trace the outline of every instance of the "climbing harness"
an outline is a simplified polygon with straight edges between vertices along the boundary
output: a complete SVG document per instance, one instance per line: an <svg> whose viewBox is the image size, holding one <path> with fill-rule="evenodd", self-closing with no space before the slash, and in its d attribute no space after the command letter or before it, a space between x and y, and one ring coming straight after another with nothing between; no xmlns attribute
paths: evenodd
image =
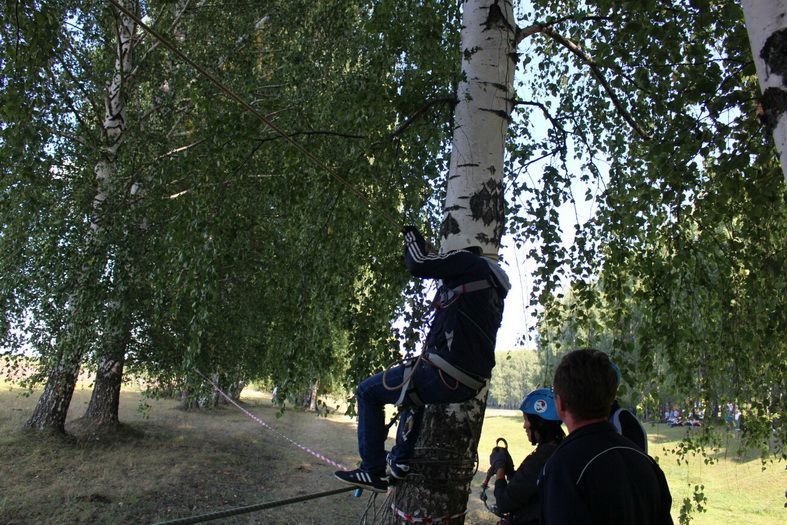
<svg viewBox="0 0 787 525"><path fill-rule="evenodd" d="M424 356L420 355L391 366L383 372L382 381L383 387L387 390L394 390L401 389L400 395L394 405L400 408L407 403L414 408L418 408L425 405L418 395L414 387L411 387L411 381L412 377ZM387 383L386 377L390 370L399 365L404 366L402 378L402 382L398 385L392 386Z"/></svg>
<svg viewBox="0 0 787 525"><path fill-rule="evenodd" d="M488 279L484 279L463 284L453 288L444 288L440 293L439 300L433 301L432 306L437 310L445 308L458 299L460 295L490 288L494 286Z"/></svg>
<svg viewBox="0 0 787 525"><path fill-rule="evenodd" d="M423 359L462 384L478 392L488 383L488 379L480 379L472 376L456 367L439 355L434 353L429 353L422 356Z"/></svg>
<svg viewBox="0 0 787 525"><path fill-rule="evenodd" d="M477 392L488 384L488 379L482 379L476 378L456 367L437 354L426 352L417 357L407 359L402 363L404 366L402 384L395 386L389 386L386 381L386 376L394 364L383 372L383 386L389 390L401 389L401 393L395 404L398 408L408 403L415 408L424 407L424 403L420 398L415 387L411 382L412 377L422 360L438 368L441 379L447 388L454 390L461 384ZM432 302L432 306L436 310L444 309L457 300L461 295L491 288L495 286L489 279L483 279L462 284L453 288L443 287L443 290L438 292L439 298ZM469 321L484 337L489 343L494 344L488 334L468 315L463 310L458 309L459 314ZM454 386L449 385L443 374L447 375L456 381Z"/></svg>
<svg viewBox="0 0 787 525"><path fill-rule="evenodd" d="M399 408L407 403L414 408L420 408L425 404L418 395L415 386L410 383L417 366L423 361L430 364L439 370L443 383L450 389L456 389L459 383L477 392L488 384L488 379L482 379L476 378L456 367L440 356L434 353L426 353L405 362L404 366L402 383L394 387L387 384L385 378L388 372L392 367L383 372L383 386L389 390L401 389L400 395L395 404ZM457 384L451 387L442 375L444 373L455 380Z"/></svg>

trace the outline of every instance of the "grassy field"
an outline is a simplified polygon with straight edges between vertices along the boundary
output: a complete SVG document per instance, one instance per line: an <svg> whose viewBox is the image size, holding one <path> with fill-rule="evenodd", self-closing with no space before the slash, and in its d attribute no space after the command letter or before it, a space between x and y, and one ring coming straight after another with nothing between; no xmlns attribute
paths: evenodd
<svg viewBox="0 0 787 525"><path fill-rule="evenodd" d="M141 396L136 392L123 392L120 419L127 424L120 440L110 445L30 436L18 430L34 407L35 397L23 397L7 384L0 385L0 525L85 523L94 524L154 523L236 507L334 489L338 486L332 476L335 468L308 454L231 407L207 412L183 412L174 400L147 401L148 407L140 410ZM673 515L677 518L682 498L692 496L694 484L704 484L708 511L694 516L694 524L772 524L784 522L785 465L779 463L762 472L759 459L735 460L732 453L721 457L716 465L706 466L700 457L679 466L674 457L665 453L686 430L649 425L652 455L657 456L668 477L675 502ZM325 418L290 410L279 418L267 394L248 392L243 394L247 408L272 426L276 431L343 464L352 466L357 460L354 421L336 413ZM358 523L368 499L342 494L214 522L244 524L335 524ZM484 509L478 495L490 451L499 435L507 438L516 464L532 449L526 442L519 412L488 410L479 450L480 467L473 484L466 524L493 525L496 519ZM90 393L79 389L70 408L74 418L82 415Z"/></svg>

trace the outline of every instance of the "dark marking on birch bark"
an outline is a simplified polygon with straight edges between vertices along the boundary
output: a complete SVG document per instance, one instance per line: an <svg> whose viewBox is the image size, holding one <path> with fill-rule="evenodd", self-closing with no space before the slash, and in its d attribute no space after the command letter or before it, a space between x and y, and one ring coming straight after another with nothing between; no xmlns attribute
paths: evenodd
<svg viewBox="0 0 787 525"><path fill-rule="evenodd" d="M498 245L502 236L502 230L504 222L504 198L502 188L502 183L491 178L484 183L481 189L470 198L470 207L471 215L474 220L481 220L485 225L496 224L492 239L485 239L485 241ZM495 169L492 166L491 172Z"/></svg>
<svg viewBox="0 0 787 525"><path fill-rule="evenodd" d="M490 6L488 15L484 25L486 30L500 28L504 28L513 32L514 29L504 15L502 10L499 5L499 1L497 1L492 5Z"/></svg>
<svg viewBox="0 0 787 525"><path fill-rule="evenodd" d="M458 168L471 167L476 167L480 165L477 163L464 163L466 164L461 164L457 165Z"/></svg>
<svg viewBox="0 0 787 525"><path fill-rule="evenodd" d="M782 29L773 33L766 41L761 50L760 56L766 64L769 71L782 77L782 84L787 87L787 29Z"/></svg>
<svg viewBox="0 0 787 525"><path fill-rule="evenodd" d="M439 234L442 239L446 238L450 235L459 233L460 231L459 225L457 220L453 218L449 211L446 215L441 225Z"/></svg>
<svg viewBox="0 0 787 525"><path fill-rule="evenodd" d="M506 91L508 90L507 86L501 83L493 82L479 82L479 84L481 84L493 87L499 90Z"/></svg>
<svg viewBox="0 0 787 525"><path fill-rule="evenodd" d="M495 110L483 108L479 108L479 111L483 111L488 112L495 114L501 118L502 119L506 120L510 120L510 116L506 111L500 110Z"/></svg>
<svg viewBox="0 0 787 525"><path fill-rule="evenodd" d="M768 87L765 91L762 96L757 113L760 120L769 132L772 132L781 117L787 108L787 91L774 87Z"/></svg>
<svg viewBox="0 0 787 525"><path fill-rule="evenodd" d="M471 60L473 55L478 52L481 48L477 46L472 48L463 50L463 55L464 61L469 61Z"/></svg>

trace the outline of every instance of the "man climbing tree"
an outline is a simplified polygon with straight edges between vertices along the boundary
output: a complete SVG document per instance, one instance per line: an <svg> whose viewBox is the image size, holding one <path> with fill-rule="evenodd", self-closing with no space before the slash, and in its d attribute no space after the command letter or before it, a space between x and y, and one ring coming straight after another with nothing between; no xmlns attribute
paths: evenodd
<svg viewBox="0 0 787 525"><path fill-rule="evenodd" d="M389 478L385 474L386 455L384 445L387 433L385 422L384 405L395 403L404 407L399 424L396 443L387 458L390 477L402 479L410 473L410 461L421 426L422 407L427 403L459 403L473 398L488 382L495 363L494 352L496 335L502 319L503 301L510 287L507 275L492 258L485 255L473 239L466 239L467 248L440 254L429 253L426 242L416 228L409 226L404 229L405 243L405 263L410 273L417 277L440 279L441 283L432 302L435 312L422 355L406 363L377 374L362 382L357 391L359 452L362 459L361 468L350 471L337 471L335 475L340 481L381 492L387 491Z"/></svg>
<svg viewBox="0 0 787 525"><path fill-rule="evenodd" d="M512 5L510 1L480 0L464 2L462 14L462 80L458 85L453 124L454 131L440 239L441 253L449 254L457 250L480 259L478 252L497 255L504 223L502 179L504 146L514 99L513 85L516 39ZM410 419L406 413L397 436L398 445L388 459L392 475L399 476L409 473L408 459L420 464L419 476L410 476L398 486L393 511L398 515L437 516L448 515L463 516L466 505L474 454L481 428L486 391L482 388L478 396L460 407L449 402L472 399L464 391L460 397L444 398L424 409L423 418ZM343 481L383 491L388 485L382 477L384 424L377 420L374 426L382 437L375 436L376 450L370 453L361 446L361 469L335 474ZM364 418L361 398L365 392L359 387L359 443L367 442L366 428L371 426ZM491 369L497 323L489 341L479 341L478 345L489 346L489 356L476 370ZM414 447L431 451L427 466L423 459L409 457ZM402 455L403 432L408 431L408 421L412 421L415 433L407 436ZM375 395L377 404L395 401L389 395ZM449 385L461 388L455 379L446 376ZM404 369L391 376L400 380L404 378ZM410 242L419 243L414 232L404 232L414 236ZM452 275L455 286L463 282ZM374 376L369 381L382 381L382 377ZM416 374L416 389L420 388ZM473 293L463 299L470 300ZM435 273L432 277L444 278Z"/></svg>
<svg viewBox="0 0 787 525"><path fill-rule="evenodd" d="M485 254L497 254L505 225L503 180L505 143L515 98L513 81L516 64L516 23L511 2L498 0L475 0L462 3L461 60L461 79L457 87L457 99L452 123L453 133L439 244L443 252L465 248L471 244L480 244ZM432 404L425 408L413 463L418 463L421 476L410 476L397 486L393 504L398 519L406 523L408 515L426 518L448 517L452 523L462 523L475 464L476 451L482 427L487 390L482 390L479 395L461 405Z"/></svg>

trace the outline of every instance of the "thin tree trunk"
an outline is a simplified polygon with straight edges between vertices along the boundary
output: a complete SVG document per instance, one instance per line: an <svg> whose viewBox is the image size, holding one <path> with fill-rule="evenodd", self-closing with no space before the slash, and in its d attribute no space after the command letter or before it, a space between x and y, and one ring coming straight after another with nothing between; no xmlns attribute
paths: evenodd
<svg viewBox="0 0 787 525"><path fill-rule="evenodd" d="M317 404L318 382L315 382L307 391L305 397L302 407L305 410L315 412L317 411Z"/></svg>
<svg viewBox="0 0 787 525"><path fill-rule="evenodd" d="M73 292L66 303L68 313L65 326L56 339L57 354L55 363L49 371L44 390L24 427L32 430L65 433L65 422L80 370L80 366L89 337L91 309L83 303L89 295L89 290L96 278L101 259L94 251L94 257L85 256L90 262L82 266L76 288L83 293ZM89 246L89 251L94 247Z"/></svg>
<svg viewBox="0 0 787 525"><path fill-rule="evenodd" d="M787 0L742 0L742 6L756 69L762 93L760 117L766 128L772 135L781 161L783 174L787 183L787 107Z"/></svg>
<svg viewBox="0 0 787 525"><path fill-rule="evenodd" d="M515 46L515 26L511 2L507 0L470 0L464 3L462 30L462 66L463 80L460 84L454 116L454 132L443 223L441 227L441 246L443 251L463 248L471 244L481 245L487 255L497 255L504 227L504 199L502 186L504 149L513 102L513 77L516 63ZM464 514L474 470L478 442L482 428L487 392L485 388L475 399L461 404L427 407L413 462L425 476L410 476L397 486L395 500L397 523L409 523L407 515L424 519L451 516L450 524L464 523Z"/></svg>

